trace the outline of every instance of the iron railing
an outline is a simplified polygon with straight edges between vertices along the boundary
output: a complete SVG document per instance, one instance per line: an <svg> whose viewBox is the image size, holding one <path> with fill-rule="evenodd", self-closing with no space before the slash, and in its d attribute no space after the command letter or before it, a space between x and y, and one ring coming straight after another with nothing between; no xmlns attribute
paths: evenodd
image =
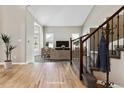
<svg viewBox="0 0 124 93"><path fill-rule="evenodd" d="M124 6L122 6L122 7L104 22L98 27L94 29L91 29L90 34L86 35L85 35L74 40L70 39L71 44L71 52L70 50L71 58L71 64L76 66L77 68L77 72L79 72L79 76L81 80L82 78L82 74L86 73L90 73L93 74L93 71L99 70L96 67L96 63L98 51L99 46L101 37L101 35L104 35L106 42L106 46L108 51L108 55L110 55L106 57L109 59L107 61L110 65L110 56L117 55L116 54L115 50L121 46L124 48ZM106 74L106 78L105 87L110 87L111 83L109 81L109 70L107 70ZM77 43L73 43L75 42L78 42L78 45L76 46ZM77 55L73 55L76 54L77 52ZM106 66L107 68L109 67L107 66Z"/></svg>

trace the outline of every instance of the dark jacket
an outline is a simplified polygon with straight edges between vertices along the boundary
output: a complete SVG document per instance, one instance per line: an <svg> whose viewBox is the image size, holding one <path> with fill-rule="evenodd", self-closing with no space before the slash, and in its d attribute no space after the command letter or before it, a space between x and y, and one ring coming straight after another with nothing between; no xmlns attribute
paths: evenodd
<svg viewBox="0 0 124 93"><path fill-rule="evenodd" d="M98 49L98 53L96 62L96 66L100 71L105 72L110 71L110 65L108 57L109 56L108 53L109 55L106 42L104 35L102 35L101 38ZM108 68L107 69L107 67L108 67Z"/></svg>

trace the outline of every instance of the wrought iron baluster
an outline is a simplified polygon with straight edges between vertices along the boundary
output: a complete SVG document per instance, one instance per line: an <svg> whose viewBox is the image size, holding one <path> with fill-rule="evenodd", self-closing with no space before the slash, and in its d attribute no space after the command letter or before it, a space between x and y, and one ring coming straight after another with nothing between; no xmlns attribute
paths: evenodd
<svg viewBox="0 0 124 93"><path fill-rule="evenodd" d="M98 42L99 40L99 34L100 34L98 30Z"/></svg>
<svg viewBox="0 0 124 93"><path fill-rule="evenodd" d="M100 32L99 31L101 30L98 30L98 40L97 47L99 47L99 42L100 40L99 41L100 35L99 37Z"/></svg>
<svg viewBox="0 0 124 93"><path fill-rule="evenodd" d="M85 52L86 62L85 60L86 64L86 74L87 72L87 61L88 63L87 59L88 61L87 56L87 40L86 43Z"/></svg>
<svg viewBox="0 0 124 93"><path fill-rule="evenodd" d="M119 48L119 13L117 16L117 48Z"/></svg>
<svg viewBox="0 0 124 93"><path fill-rule="evenodd" d="M124 47L124 9L123 11L123 49Z"/></svg>
<svg viewBox="0 0 124 93"><path fill-rule="evenodd" d="M108 84L110 84L109 79L109 65L110 61L109 54L109 33L110 35L109 28L109 23L108 21L106 28L106 37L107 49L108 52L107 57L107 62L106 66L107 70L106 75L106 87L107 87L111 86Z"/></svg>
<svg viewBox="0 0 124 93"><path fill-rule="evenodd" d="M113 34L114 36L113 27L113 18L111 21L111 33L113 33L109 35L111 35L111 42L112 54L113 56Z"/></svg>
<svg viewBox="0 0 124 93"><path fill-rule="evenodd" d="M72 45L73 47L72 42L72 38L70 38L70 63L72 66Z"/></svg>
<svg viewBox="0 0 124 93"><path fill-rule="evenodd" d="M96 51L95 46L95 33L93 36L93 61L94 63L93 64L95 68L95 49Z"/></svg>
<svg viewBox="0 0 124 93"><path fill-rule="evenodd" d="M83 68L84 67L83 64L83 50L84 52L83 48L82 37L80 37L80 80L82 80Z"/></svg>
<svg viewBox="0 0 124 93"><path fill-rule="evenodd" d="M90 64L89 65L91 66L92 59L91 54L91 36L90 38L90 44L89 55L89 60Z"/></svg>

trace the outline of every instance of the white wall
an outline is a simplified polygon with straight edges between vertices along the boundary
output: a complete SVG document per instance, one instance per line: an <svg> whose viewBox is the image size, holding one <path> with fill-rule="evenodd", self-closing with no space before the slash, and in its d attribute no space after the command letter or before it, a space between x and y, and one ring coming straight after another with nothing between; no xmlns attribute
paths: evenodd
<svg viewBox="0 0 124 93"><path fill-rule="evenodd" d="M5 33L9 35L11 38L12 43L15 45L16 45L16 49L14 50L12 56L13 54L12 58L14 62L25 62L25 45L24 47L25 43L25 12L23 7L21 6L1 6L2 12L2 30L0 31L1 33ZM1 51L1 56L3 62L5 59L4 47L4 45L0 47L2 48Z"/></svg>
<svg viewBox="0 0 124 93"><path fill-rule="evenodd" d="M0 33L4 33L8 34L11 38L12 44L16 45L16 49L14 50L12 54L12 58L13 62L22 62L31 61L32 59L32 47L31 43L30 45L26 47L26 45L29 38L30 42L32 42L32 40L33 34L32 36L33 31L34 27L33 29L34 20L35 20L30 14L26 13L28 11L25 11L25 6L18 6L10 5L12 6L6 5L7 6L3 5L5 6L0 6ZM4 49L5 51L4 47L5 48L4 44L0 43L0 61L4 61L6 59L5 56Z"/></svg>
<svg viewBox="0 0 124 93"><path fill-rule="evenodd" d="M34 22L36 22L40 27L40 48L44 47L43 46L43 32L42 25L40 25L40 23L36 20L35 19L31 14L31 13L27 11L26 14L26 62L34 62L34 54L33 56L34 52Z"/></svg>
<svg viewBox="0 0 124 93"><path fill-rule="evenodd" d="M56 41L65 41L63 40L68 41L69 41L71 36L72 36L72 33L81 33L81 27L80 26L78 27L63 27L65 26L61 27L57 26L59 27L45 27L44 30L44 36L45 38L45 33L53 33L54 35L54 49L56 46Z"/></svg>
<svg viewBox="0 0 124 93"><path fill-rule="evenodd" d="M0 5L0 32L2 29L2 7Z"/></svg>
<svg viewBox="0 0 124 93"><path fill-rule="evenodd" d="M33 53L34 39L34 19L28 11L26 13L26 61L28 62L32 61L31 62L34 60L33 57Z"/></svg>
<svg viewBox="0 0 124 93"><path fill-rule="evenodd" d="M124 52L121 52L121 59L117 59L111 58L111 62L110 60L111 64L111 68L110 77L110 81L113 82L118 85L124 87L124 71L123 73L124 69ZM96 77L98 78L96 79L102 80L106 80L106 74L101 72L94 72Z"/></svg>
<svg viewBox="0 0 124 93"><path fill-rule="evenodd" d="M0 38L0 62L4 59L2 53L3 53L2 50L3 50L2 45L2 40ZM0 33L2 30L2 13L3 15L2 11L2 7L0 5Z"/></svg>
<svg viewBox="0 0 124 93"><path fill-rule="evenodd" d="M118 10L121 6L122 5L98 5L94 6L91 12L88 17L83 26L82 32L83 34L87 33L90 29L90 28L97 27L103 23L106 19L108 17L109 17Z"/></svg>

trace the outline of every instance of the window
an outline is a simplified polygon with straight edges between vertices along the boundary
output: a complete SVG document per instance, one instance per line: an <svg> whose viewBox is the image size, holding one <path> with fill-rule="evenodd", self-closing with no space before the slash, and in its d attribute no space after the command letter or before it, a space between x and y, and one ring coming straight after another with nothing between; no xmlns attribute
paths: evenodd
<svg viewBox="0 0 124 93"><path fill-rule="evenodd" d="M79 37L79 33L73 33L72 35L72 39L75 39Z"/></svg>
<svg viewBox="0 0 124 93"><path fill-rule="evenodd" d="M46 42L48 45L47 46L51 48L53 48L53 46L54 34L52 33L46 33Z"/></svg>
<svg viewBox="0 0 124 93"><path fill-rule="evenodd" d="M72 35L72 39L80 38L79 37L79 33L73 33ZM73 48L80 46L78 45L80 44L75 44Z"/></svg>

